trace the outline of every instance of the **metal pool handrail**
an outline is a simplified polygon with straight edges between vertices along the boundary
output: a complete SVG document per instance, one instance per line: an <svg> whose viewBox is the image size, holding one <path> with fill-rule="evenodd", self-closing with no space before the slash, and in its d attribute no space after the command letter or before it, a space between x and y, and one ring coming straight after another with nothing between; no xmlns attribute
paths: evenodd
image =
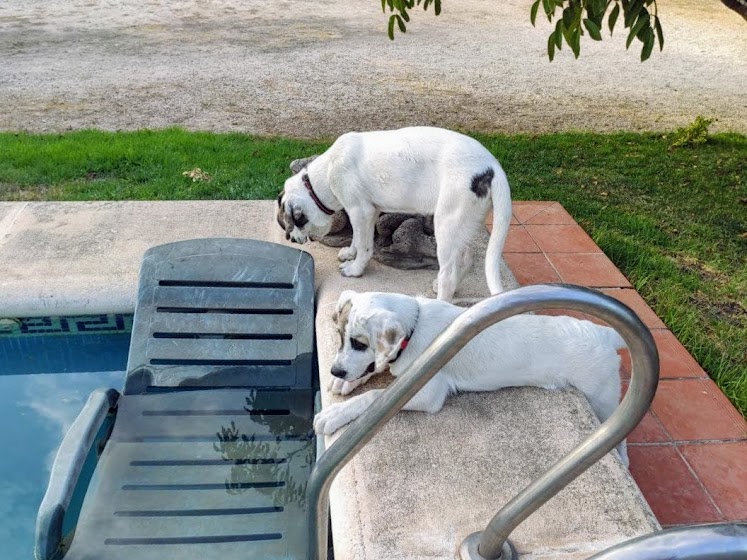
<svg viewBox="0 0 747 560"><path fill-rule="evenodd" d="M725 523L721 524L684 527L680 527L657 532L630 540L614 546L591 557L587 560L744 560L747 556L747 524L739 523Z"/></svg>
<svg viewBox="0 0 747 560"><path fill-rule="evenodd" d="M570 482L621 442L643 417L652 402L658 380L658 354L650 332L630 309L616 300L601 293L581 287L556 284L545 284L525 287L495 295L469 308L444 330L393 384L385 390L361 416L351 423L337 441L326 450L311 473L306 492L310 533L308 559L325 560L327 555L329 489L336 474L435 374L475 336L491 325L517 314L544 309L569 309L587 313L605 321L619 332L629 348L633 369L629 388L625 397L612 416L591 435L499 511L482 534L477 533L469 536L462 546L461 553L477 552L478 547L483 558L509 560L511 551L506 539L514 528ZM462 558L481 558L473 554ZM502 550L510 555L501 558Z"/></svg>

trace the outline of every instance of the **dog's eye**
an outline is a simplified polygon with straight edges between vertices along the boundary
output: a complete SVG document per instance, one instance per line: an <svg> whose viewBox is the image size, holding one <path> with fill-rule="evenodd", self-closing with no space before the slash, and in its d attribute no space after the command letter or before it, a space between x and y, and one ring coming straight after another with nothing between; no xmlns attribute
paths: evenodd
<svg viewBox="0 0 747 560"><path fill-rule="evenodd" d="M294 214L294 220L295 224L298 228L302 228L303 227L308 223L308 219L306 218L304 214L298 214L296 217Z"/></svg>
<svg viewBox="0 0 747 560"><path fill-rule="evenodd" d="M350 341L352 349L356 351L365 351L368 347L369 346L353 338L351 338Z"/></svg>

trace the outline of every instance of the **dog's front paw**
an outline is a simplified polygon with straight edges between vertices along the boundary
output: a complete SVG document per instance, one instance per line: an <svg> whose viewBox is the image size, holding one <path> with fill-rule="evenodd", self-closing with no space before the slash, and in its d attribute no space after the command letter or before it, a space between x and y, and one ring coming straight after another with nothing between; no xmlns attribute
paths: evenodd
<svg viewBox="0 0 747 560"><path fill-rule="evenodd" d="M354 246L346 247L341 249L338 253L338 260L342 262L350 261L355 259L357 252Z"/></svg>
<svg viewBox="0 0 747 560"><path fill-rule="evenodd" d="M329 391L333 394L342 394L343 389L346 383L345 381L337 377L333 377L328 386Z"/></svg>
<svg viewBox="0 0 747 560"><path fill-rule="evenodd" d="M347 424L352 420L346 412L346 408L344 403L336 403L325 408L314 417L314 429L317 435L330 435L334 433L340 428Z"/></svg>
<svg viewBox="0 0 747 560"><path fill-rule="evenodd" d="M341 274L346 277L360 277L363 273L365 267L357 264L356 261L349 261L341 264L339 267Z"/></svg>

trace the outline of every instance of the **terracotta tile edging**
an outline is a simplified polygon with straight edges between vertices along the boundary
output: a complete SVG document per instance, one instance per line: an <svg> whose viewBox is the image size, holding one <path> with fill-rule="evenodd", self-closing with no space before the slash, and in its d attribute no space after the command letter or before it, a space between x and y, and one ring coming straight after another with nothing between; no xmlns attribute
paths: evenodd
<svg viewBox="0 0 747 560"><path fill-rule="evenodd" d="M560 203L551 201L515 201L511 226L504 257L520 285L543 283L564 282L592 287L621 301L633 309L651 331L659 349L662 369L659 389L650 410L628 439L632 473L663 526L674 526L708 522L747 520L747 422L623 275L576 222ZM701 501L691 499L685 487L698 494ZM667 472L684 484L683 489L674 484ZM623 362L629 369L629 359L623 351ZM743 451L744 460L738 460L735 454Z"/></svg>

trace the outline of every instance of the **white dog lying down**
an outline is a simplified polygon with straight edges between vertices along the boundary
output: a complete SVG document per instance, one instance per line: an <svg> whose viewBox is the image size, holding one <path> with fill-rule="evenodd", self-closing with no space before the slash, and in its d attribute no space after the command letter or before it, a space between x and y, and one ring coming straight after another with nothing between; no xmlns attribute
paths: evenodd
<svg viewBox="0 0 747 560"><path fill-rule="evenodd" d="M613 412L619 402L621 385L619 374L620 360L617 350L625 347L625 343L614 329L566 316L519 315L497 323L473 339L405 405L404 409L435 413L441 409L448 395L461 391L490 391L513 386L534 386L550 389L573 387L584 393L599 419L604 422ZM464 309L442 301L381 292L358 293L346 290L340 297L333 317L343 342L335 358L331 372L335 378L331 385L332 392L345 395L388 367L394 376L401 374ZM331 434L358 417L370 406L383 389L375 389L327 407L315 416L314 427L317 434ZM628 465L625 441L617 447L623 462Z"/></svg>
<svg viewBox="0 0 747 560"><path fill-rule="evenodd" d="M452 131L430 127L411 127L396 130L344 134L326 151L287 181L278 199L277 221L286 231L286 238L298 243L305 243L310 236L322 237L329 232L335 212L344 209L349 216L353 231L352 245L339 251L340 269L343 276L357 277L362 275L373 254L375 225L380 211L433 215L439 271L435 287L439 299L451 300L459 284L471 265L470 243L484 223L488 210L493 207L493 227L486 254L485 272L491 295L501 291L500 260L511 217L510 188L505 174L495 157L476 140Z"/></svg>

